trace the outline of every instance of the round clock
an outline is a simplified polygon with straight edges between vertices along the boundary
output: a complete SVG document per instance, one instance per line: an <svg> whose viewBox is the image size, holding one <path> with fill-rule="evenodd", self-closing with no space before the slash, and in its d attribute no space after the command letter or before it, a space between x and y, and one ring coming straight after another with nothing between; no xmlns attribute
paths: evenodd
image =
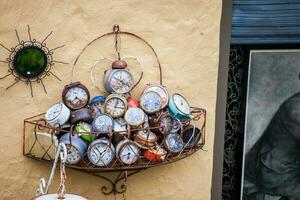
<svg viewBox="0 0 300 200"><path fill-rule="evenodd" d="M88 104L90 96L88 89L82 84L79 82L75 82L65 86L63 91L62 96L63 101L66 106L73 110L79 109L84 107Z"/></svg>
<svg viewBox="0 0 300 200"><path fill-rule="evenodd" d="M104 108L105 112L107 113L114 118L122 117L125 113L127 109L127 101L123 96L116 94L112 94L108 96L105 101Z"/></svg>
<svg viewBox="0 0 300 200"><path fill-rule="evenodd" d="M164 134L171 130L173 126L173 124L174 118L171 116L169 112L161 112L159 113L158 113L152 117L151 123L150 123L152 127L155 127L162 126L161 128L157 129L153 129L153 132L159 133L163 133Z"/></svg>
<svg viewBox="0 0 300 200"><path fill-rule="evenodd" d="M161 146L157 145L156 146L152 148L145 151L144 152L144 157L149 160L151 161L155 160L153 161L160 161L165 159L167 153L168 152L164 150Z"/></svg>
<svg viewBox="0 0 300 200"><path fill-rule="evenodd" d="M127 123L128 124L133 127L137 127L143 124L145 119L145 114L142 109L141 109L137 107L132 107L128 109L125 114L124 118Z"/></svg>
<svg viewBox="0 0 300 200"><path fill-rule="evenodd" d="M171 130L168 132L173 133L178 133L178 132L181 128L181 124L179 120L175 118L173 118L173 124Z"/></svg>
<svg viewBox="0 0 300 200"><path fill-rule="evenodd" d="M127 139L124 140L120 142L119 143L116 148L116 152L120 160L125 164L129 165L135 163L139 157L139 147L133 142Z"/></svg>
<svg viewBox="0 0 300 200"><path fill-rule="evenodd" d="M149 131L138 131L137 134L136 134L134 139L138 146L139 146L144 149L148 149L155 146L157 139L157 137L153 132Z"/></svg>
<svg viewBox="0 0 300 200"><path fill-rule="evenodd" d="M143 93L145 93L151 91L155 92L159 94L162 100L162 104L161 108L165 108L167 106L169 99L169 95L167 90L166 87L159 84L148 84L146 88L144 89Z"/></svg>
<svg viewBox="0 0 300 200"><path fill-rule="evenodd" d="M109 133L110 129L113 130L114 125L114 121L113 121L112 117L107 114L101 114L97 116L96 116L93 121L92 124L93 131L99 133Z"/></svg>
<svg viewBox="0 0 300 200"><path fill-rule="evenodd" d="M79 163L82 157L83 157L87 150L88 146L77 134L73 135L70 133L66 133L68 134L64 134L60 139L60 142L65 144L67 148L67 159L66 163L71 164L75 164Z"/></svg>
<svg viewBox="0 0 300 200"><path fill-rule="evenodd" d="M183 146L183 141L179 134L173 133L171 133L166 136L164 144L168 151L174 153L178 153L182 150L184 145Z"/></svg>
<svg viewBox="0 0 300 200"><path fill-rule="evenodd" d="M92 129L91 125L85 122L80 122L76 125L75 129L78 135L83 139L88 142L95 140L96 136L96 135L92 133Z"/></svg>
<svg viewBox="0 0 300 200"><path fill-rule="evenodd" d="M195 146L200 140L201 136L201 130L199 128L192 126L194 125L189 125L183 129L182 140L183 138L184 147L187 148L191 148Z"/></svg>
<svg viewBox="0 0 300 200"><path fill-rule="evenodd" d="M162 104L162 100L160 95L156 92L150 91L143 94L140 99L140 106L146 113L151 114L156 112L161 109Z"/></svg>
<svg viewBox="0 0 300 200"><path fill-rule="evenodd" d="M83 109L76 110L71 113L70 122L72 124L74 124L78 122L82 121L90 123L91 122L93 118L92 117L91 112L90 110L86 108L81 108Z"/></svg>
<svg viewBox="0 0 300 200"><path fill-rule="evenodd" d="M88 153L87 153L89 161L92 163L97 166L106 166L110 163L111 163L115 156L115 149L114 147L107 138L102 138L96 140L91 143L88 149Z"/></svg>
<svg viewBox="0 0 300 200"><path fill-rule="evenodd" d="M139 100L138 100L131 96L132 97L129 97L127 101L128 103L127 102L128 107L138 107L139 105Z"/></svg>
<svg viewBox="0 0 300 200"><path fill-rule="evenodd" d="M68 121L70 117L70 113L71 113L69 109L62 103L57 103L53 105L52 105L48 110L45 115L45 119L49 125L53 127L56 126L61 126L68 122Z"/></svg>
<svg viewBox="0 0 300 200"><path fill-rule="evenodd" d="M188 102L187 101L183 96L177 93L174 93L170 98L168 106L171 113L175 118L181 121L187 121L190 119L191 109Z"/></svg>
<svg viewBox="0 0 300 200"><path fill-rule="evenodd" d="M123 119L125 118L116 118L118 119L114 119L114 124L113 131L118 132L127 132L127 124L125 120Z"/></svg>
<svg viewBox="0 0 300 200"><path fill-rule="evenodd" d="M92 117L96 117L98 115L102 113L104 113L104 104L106 97L104 96L97 96L93 97L90 101L89 106L90 111L91 110Z"/></svg>
<svg viewBox="0 0 300 200"><path fill-rule="evenodd" d="M112 69L105 71L104 80L104 86L107 92L112 93L124 94L127 93L133 88L134 84L134 80L132 74L126 69L127 65L128 64L124 61L116 61L112 63Z"/></svg>

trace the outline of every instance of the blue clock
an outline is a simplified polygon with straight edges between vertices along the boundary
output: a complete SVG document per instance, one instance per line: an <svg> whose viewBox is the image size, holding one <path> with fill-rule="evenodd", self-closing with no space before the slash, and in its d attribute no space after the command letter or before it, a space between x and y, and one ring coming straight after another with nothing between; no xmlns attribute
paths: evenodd
<svg viewBox="0 0 300 200"><path fill-rule="evenodd" d="M170 99L168 104L169 110L172 116L181 121L186 121L190 120L191 116L191 109L189 104L185 98L181 95L177 93L173 93L175 94L171 95Z"/></svg>

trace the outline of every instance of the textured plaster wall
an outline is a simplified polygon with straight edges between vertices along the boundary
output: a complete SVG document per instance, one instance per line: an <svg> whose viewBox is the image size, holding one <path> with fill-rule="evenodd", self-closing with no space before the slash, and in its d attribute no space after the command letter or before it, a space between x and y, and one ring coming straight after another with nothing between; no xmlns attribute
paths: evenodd
<svg viewBox="0 0 300 200"><path fill-rule="evenodd" d="M13 29L19 29L20 39L28 39L26 25L30 24L34 38L41 40L53 29L53 34L47 41L47 45L51 48L64 44L68 45L63 49L55 52L54 59L71 63L67 65L56 65L52 70L62 79L61 83L51 76L43 80L49 93L44 95L41 85L33 84L35 98L30 98L30 90L26 84L20 83L5 92L5 88L13 82L13 77L0 81L0 128L1 132L0 149L0 199L6 200L13 199L29 199L33 197L40 177L47 177L50 172L50 164L31 160L22 156L22 137L23 119L45 111L52 104L60 100L63 86L70 82L70 73L73 62L83 46L96 37L111 30L113 24L120 24L122 30L133 32L145 38L156 50L160 58L163 68L165 84L171 92L178 91L187 97L192 105L201 106L208 110L206 147L207 152L200 151L186 159L170 165L149 169L129 178L128 185L127 199L159 200L206 200L210 199L212 168L214 130L219 44L219 37L221 6L221 1L215 0L193 0L185 1L181 0L141 1L135 0L113 1L98 1L94 0L86 1L35 1L31 0L23 1L1 0L0 5L0 42L11 48L18 43ZM100 193L100 186L106 183L98 178L85 173L68 169L67 191L87 196L91 199L114 199L114 196L105 196ZM75 79L79 79L90 88L92 95L100 94L89 81L88 69L94 61L103 56L114 57L111 37L104 41L96 44L84 54L79 64ZM151 81L157 81L158 77L155 65L155 61L149 50L138 41L128 38L122 39L123 55L133 55L139 57L143 62L146 76L142 84ZM0 57L3 61L9 54L6 50L0 48ZM0 73L4 75L8 68L4 63L0 63ZM137 94L142 90L141 85L133 94ZM51 189L57 189L57 180ZM99 84L101 78L97 75ZM122 199L120 195L116 199Z"/></svg>

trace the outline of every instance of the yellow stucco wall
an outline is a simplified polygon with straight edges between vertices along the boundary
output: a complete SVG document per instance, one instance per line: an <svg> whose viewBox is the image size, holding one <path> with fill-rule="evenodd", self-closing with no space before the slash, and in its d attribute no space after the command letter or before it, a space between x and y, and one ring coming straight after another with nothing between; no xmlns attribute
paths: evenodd
<svg viewBox="0 0 300 200"><path fill-rule="evenodd" d="M50 164L42 162L34 161L22 156L22 137L23 119L46 111L50 105L60 100L63 86L69 82L71 68L76 56L87 43L96 37L112 29L112 25L116 23L120 25L122 30L135 33L145 38L156 50L162 63L164 74L164 83L169 88L170 92L178 91L188 98L190 103L208 109L206 146L207 152L200 151L186 159L170 165L149 169L129 178L128 183L127 199L160 200L206 200L210 199L212 167L217 77L218 66L221 1L217 0L168 0L152 1L126 0L122 1L86 0L62 1L56 0L41 1L31 0L21 1L1 0L0 5L0 42L11 48L18 43L13 29L18 29L21 39L28 39L26 25L30 24L33 37L41 41L52 29L54 33L47 41L47 45L52 48L66 43L66 48L55 52L54 59L71 63L67 65L56 65L52 70L62 79L61 83L51 76L43 80L49 93L44 95L41 85L33 84L35 97L30 98L30 91L26 84L17 84L8 91L4 89L14 81L11 77L0 81L0 123L1 127L0 154L0 199L7 200L13 199L24 200L33 197L40 177L48 177L50 170ZM98 178L85 173L68 169L67 191L87 196L91 199L114 199L114 196L105 196L101 194L100 188L105 182ZM92 96L100 93L89 82L88 69L95 60L99 59L100 55L113 57L112 48L112 38L98 43L83 56L76 72L76 77L89 87ZM154 58L143 44L132 39L123 38L122 42L124 55L133 55L139 57L143 62L146 76L142 84L148 81L158 81ZM3 61L9 55L6 50L0 48L0 57ZM4 75L8 67L1 62L0 73ZM139 93L143 86L139 86L134 94ZM57 189L57 179L52 189ZM116 199L122 199L120 195Z"/></svg>

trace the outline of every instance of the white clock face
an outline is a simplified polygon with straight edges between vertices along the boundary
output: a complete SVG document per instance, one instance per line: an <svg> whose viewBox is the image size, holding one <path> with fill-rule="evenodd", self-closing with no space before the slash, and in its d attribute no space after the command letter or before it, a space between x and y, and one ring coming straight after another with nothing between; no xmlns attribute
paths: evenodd
<svg viewBox="0 0 300 200"><path fill-rule="evenodd" d="M81 159L80 152L73 146L69 144L66 144L67 150L67 161L65 161L69 164L77 164L80 160Z"/></svg>
<svg viewBox="0 0 300 200"><path fill-rule="evenodd" d="M159 85L152 85L154 86L149 86L145 91L145 93L149 91L151 91L155 92L159 94L162 100L162 102L163 108L166 104L167 106L169 95L168 97L168 93L167 91L163 86Z"/></svg>
<svg viewBox="0 0 300 200"><path fill-rule="evenodd" d="M119 156L122 162L126 164L131 164L135 162L138 159L139 155L139 150L138 146L132 143L128 143L124 145L123 148L120 149Z"/></svg>
<svg viewBox="0 0 300 200"><path fill-rule="evenodd" d="M124 117L127 123L132 126L138 126L142 124L144 122L145 114L142 109L136 107L132 107L128 109L125 114L125 117Z"/></svg>
<svg viewBox="0 0 300 200"><path fill-rule="evenodd" d="M65 96L65 101L67 105L73 108L77 108L86 104L87 104L88 100L88 96L87 92L83 89L79 87L73 87L68 90Z"/></svg>
<svg viewBox="0 0 300 200"><path fill-rule="evenodd" d="M98 142L90 147L88 154L89 154L88 156L90 160L94 165L99 166L105 166L109 164L114 158L115 154L114 149L109 147L110 146L109 143L105 142ZM111 146L112 148L112 143Z"/></svg>
<svg viewBox="0 0 300 200"><path fill-rule="evenodd" d="M50 107L45 116L45 117L47 121L51 121L58 117L60 115L63 108L63 105L61 103L57 103Z"/></svg>
<svg viewBox="0 0 300 200"><path fill-rule="evenodd" d="M103 114L98 115L95 119L94 117L94 120L92 124L93 130L97 132L106 133L108 133L111 127L112 130L113 128L113 120L109 115Z"/></svg>
<svg viewBox="0 0 300 200"><path fill-rule="evenodd" d="M110 83L113 90L117 93L124 94L124 93L128 93L131 89L133 87L134 83L133 77L129 71L125 70L118 70L116 71L115 71L110 80Z"/></svg>
<svg viewBox="0 0 300 200"><path fill-rule="evenodd" d="M140 104L143 109L148 113L153 113L157 111L161 108L162 104L162 100L159 94L155 92L151 91L143 94L140 100Z"/></svg>
<svg viewBox="0 0 300 200"><path fill-rule="evenodd" d="M178 94L174 94L173 96L173 100L178 110L182 112L183 114L190 115L190 111L191 109L188 103L185 99L185 98Z"/></svg>
<svg viewBox="0 0 300 200"><path fill-rule="evenodd" d="M115 117L119 117L123 116L126 111L127 104L128 103L121 98L115 97L109 99L108 100L105 105L105 111L110 115L115 118Z"/></svg>
<svg viewBox="0 0 300 200"><path fill-rule="evenodd" d="M119 119L115 119L114 122L114 126L113 130L116 132L123 132L127 131L127 125L126 121L122 118L117 118Z"/></svg>
<svg viewBox="0 0 300 200"><path fill-rule="evenodd" d="M183 147L183 142L181 138L178 134L169 134L166 139L166 145L167 145L169 150L172 152L177 153L181 151Z"/></svg>

